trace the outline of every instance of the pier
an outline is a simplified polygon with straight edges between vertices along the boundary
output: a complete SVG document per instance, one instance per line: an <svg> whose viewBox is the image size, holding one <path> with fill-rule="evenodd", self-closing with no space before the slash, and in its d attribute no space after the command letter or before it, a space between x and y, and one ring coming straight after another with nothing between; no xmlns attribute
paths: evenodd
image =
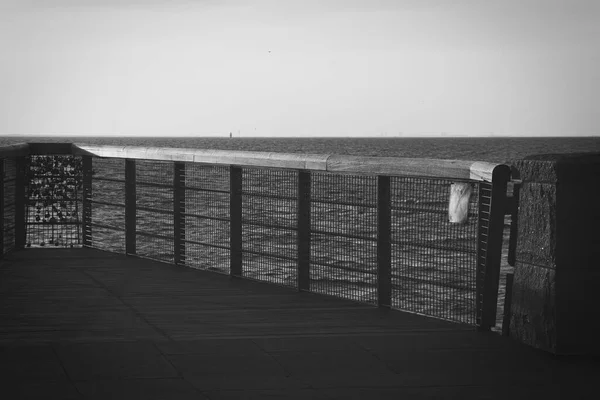
<svg viewBox="0 0 600 400"><path fill-rule="evenodd" d="M4 258L0 272L0 363L2 388L16 398L111 399L147 398L152 399L397 399L441 398L479 399L584 398L594 390L599 367L585 360L565 360L512 341L493 332L477 332L473 327L321 295L294 291L283 287L91 249L36 249L12 253Z"/></svg>
<svg viewBox="0 0 600 400"><path fill-rule="evenodd" d="M597 301L588 296L591 280L598 272L590 262L596 234L587 235L590 222L598 212L592 195L580 204L575 218L566 221L561 207L571 206L600 165L596 156L558 158L542 157L515 163L518 168L474 161L406 159L180 149L30 143L1 148L0 221L0 349L3 387L22 398L204 398L208 399L271 398L360 399L395 398L579 398L590 390L598 373L593 336L581 323L598 314ZM503 306L499 307L500 270L503 247L509 264L517 266ZM579 241L556 240L557 235L570 235L584 227ZM574 245L580 254L576 269L568 261ZM503 244L505 221L510 220L510 239ZM588 175L574 172L584 159ZM576 313L566 306L579 298ZM552 253L562 256L553 264Z"/></svg>

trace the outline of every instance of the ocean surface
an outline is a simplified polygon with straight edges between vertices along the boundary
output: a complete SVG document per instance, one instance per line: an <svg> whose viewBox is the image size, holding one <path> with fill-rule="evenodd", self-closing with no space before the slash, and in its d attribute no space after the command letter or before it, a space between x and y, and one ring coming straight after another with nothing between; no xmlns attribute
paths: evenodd
<svg viewBox="0 0 600 400"><path fill-rule="evenodd" d="M290 138L269 138L163 137L96 137L92 136L80 137L62 137L0 136L0 146L10 144L29 142L70 142L94 144L172 147L253 151L317 154L334 154L368 156L422 158L456 159L504 163L533 154L600 152L600 137L572 137L522 138L518 137L470 138Z"/></svg>

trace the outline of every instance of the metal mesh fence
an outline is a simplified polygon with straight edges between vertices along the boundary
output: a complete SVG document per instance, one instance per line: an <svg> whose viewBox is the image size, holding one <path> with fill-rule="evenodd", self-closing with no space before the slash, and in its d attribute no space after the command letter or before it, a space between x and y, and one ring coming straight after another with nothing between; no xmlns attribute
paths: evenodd
<svg viewBox="0 0 600 400"><path fill-rule="evenodd" d="M298 288L298 188L300 176L310 188L310 274L306 281L310 291L372 304L378 303L378 218L378 177L312 171L306 180L297 170L241 167L241 272L243 277ZM468 183L470 190L468 217L465 223L450 223L448 219L449 198L453 181L445 179L402 177L390 177L391 270L391 307L398 309L471 324L478 323L476 307L485 275L485 253L490 207L491 185L487 183ZM138 255L174 264L182 249L180 262L190 267L229 274L231 259L231 204L238 204L239 197L230 198L230 176L238 182L240 170L228 167L191 163L177 164L169 162L135 160L135 248ZM79 229L82 203L80 184L60 181L52 168L48 173L31 173L28 179L27 244L38 241L53 244L65 237L81 238L80 231L52 231L63 214L62 222ZM126 252L126 160L93 157L92 161L91 198L91 247L122 253ZM14 158L4 161L4 252L15 247L15 187L16 165ZM186 198L181 209L182 223L175 224L174 200ZM175 226L183 228L178 234L186 245L175 248ZM184 190L179 191L173 180L177 176L184 177ZM42 192L47 185L62 186L64 191ZM308 225L301 224L302 237L308 238ZM232 221L240 223L239 214ZM73 201L65 206L61 201Z"/></svg>
<svg viewBox="0 0 600 400"><path fill-rule="evenodd" d="M81 230L82 191L81 157L67 155L39 155L27 157L26 176L26 243L26 247L42 247L46 246L59 247L69 247L80 246L82 238Z"/></svg>
<svg viewBox="0 0 600 400"><path fill-rule="evenodd" d="M136 161L136 251L137 255L171 263L174 262L173 199L173 174L174 168L172 162L150 161Z"/></svg>
<svg viewBox="0 0 600 400"><path fill-rule="evenodd" d="M4 165L3 188L3 254L7 253L15 248L15 194L16 172L16 160L13 158L8 158L0 160Z"/></svg>
<svg viewBox="0 0 600 400"><path fill-rule="evenodd" d="M119 253L125 253L125 186L124 171L125 159L107 159L94 157L92 161L92 167L93 173L92 177L91 218L91 247Z"/></svg>
<svg viewBox="0 0 600 400"><path fill-rule="evenodd" d="M469 201L468 221L464 224L450 223L448 219L448 210L451 182L446 180L393 177L391 181L392 269L392 307L445 319L453 320L472 324L475 323L475 303L477 256L478 185L473 184L473 189Z"/></svg>
<svg viewBox="0 0 600 400"><path fill-rule="evenodd" d="M490 223L491 209L492 185L486 182L481 182L479 186L478 201L479 199L479 224L477 238L478 236L479 245L476 266L476 292L477 304L479 305L483 304L483 290L485 279L485 265L487 254ZM481 323L481 317L483 313L483 309L478 309L476 313L478 319L477 324Z"/></svg>
<svg viewBox="0 0 600 400"><path fill-rule="evenodd" d="M242 175L243 179L242 190L242 269L244 277L293 287L297 287L297 245L296 241L297 189L297 171L249 168L245 168Z"/></svg>
<svg viewBox="0 0 600 400"><path fill-rule="evenodd" d="M230 266L229 180L229 168L202 164L186 163L185 168L185 243L185 265L195 268L215 271L228 274Z"/></svg>
<svg viewBox="0 0 600 400"><path fill-rule="evenodd" d="M377 304L377 177L320 173L313 173L311 185L312 201L311 220L310 291L333 295L358 301Z"/></svg>

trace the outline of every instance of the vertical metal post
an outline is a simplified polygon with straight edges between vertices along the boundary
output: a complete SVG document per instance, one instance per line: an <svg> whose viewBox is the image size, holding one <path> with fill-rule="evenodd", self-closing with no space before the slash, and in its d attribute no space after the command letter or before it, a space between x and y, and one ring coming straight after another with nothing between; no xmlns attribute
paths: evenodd
<svg viewBox="0 0 600 400"><path fill-rule="evenodd" d="M26 157L22 156L16 158L16 170L15 193L15 249L21 249L25 247L26 237L26 219L25 210L26 202L28 202L25 191L26 167Z"/></svg>
<svg viewBox="0 0 600 400"><path fill-rule="evenodd" d="M0 159L0 260L3 256L4 252L4 209L5 205L4 200L4 188L5 174L4 159Z"/></svg>
<svg viewBox="0 0 600 400"><path fill-rule="evenodd" d="M230 276L242 276L242 170L240 167L232 166L230 168Z"/></svg>
<svg viewBox="0 0 600 400"><path fill-rule="evenodd" d="M136 255L136 173L135 160L127 159L125 161L125 224L126 254L131 255Z"/></svg>
<svg viewBox="0 0 600 400"><path fill-rule="evenodd" d="M298 172L297 205L297 268L298 290L303 291L310 291L310 257L311 221L311 176L310 171L301 170Z"/></svg>
<svg viewBox="0 0 600 400"><path fill-rule="evenodd" d="M82 174L83 180L82 184L83 190L82 203L82 224L83 246L86 247L92 247L92 202L91 204L92 197L92 156L82 156Z"/></svg>
<svg viewBox="0 0 600 400"><path fill-rule="evenodd" d="M173 194L174 242L174 260L176 265L181 265L185 264L185 209L185 163L181 162L175 162L174 165L173 188Z"/></svg>
<svg viewBox="0 0 600 400"><path fill-rule="evenodd" d="M510 170L508 166L503 165L495 168L493 172L489 199L485 199L480 187L479 216L478 251L478 279L477 286L478 316L479 330L489 331L496 323L498 292L505 213L507 200L507 184L510 178Z"/></svg>
<svg viewBox="0 0 600 400"><path fill-rule="evenodd" d="M377 253L378 275L378 307L390 307L391 303L391 218L390 195L390 176L378 176L378 184L377 207L378 214L377 237Z"/></svg>

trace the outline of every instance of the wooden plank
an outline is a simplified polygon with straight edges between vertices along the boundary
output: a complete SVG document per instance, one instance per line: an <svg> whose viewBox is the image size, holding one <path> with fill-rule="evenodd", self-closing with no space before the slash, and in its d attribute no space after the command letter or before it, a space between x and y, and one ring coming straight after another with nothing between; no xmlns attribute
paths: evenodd
<svg viewBox="0 0 600 400"><path fill-rule="evenodd" d="M378 307L391 307L391 211L390 188L390 176L378 176L378 188L377 203L378 207L377 244L378 287Z"/></svg>
<svg viewBox="0 0 600 400"><path fill-rule="evenodd" d="M230 276L242 276L242 168L235 166L231 166L230 169Z"/></svg>
<svg viewBox="0 0 600 400"><path fill-rule="evenodd" d="M385 157L367 157L321 154L294 154L267 152L253 152L172 148L161 148L126 146L107 146L80 144L73 144L73 153L107 157L172 161L181 161L225 165L247 166L273 168L285 168L361 174L436 177L465 180L484 181L491 182L493 171L499 164L472 161L456 160L420 159Z"/></svg>
<svg viewBox="0 0 600 400"><path fill-rule="evenodd" d="M125 164L125 214L126 248L126 254L132 255L136 255L136 173L135 160L126 159Z"/></svg>
<svg viewBox="0 0 600 400"><path fill-rule="evenodd" d="M498 165L491 163L457 160L421 159L382 157L365 157L353 156L331 155L327 161L327 171L332 172L340 172L361 174L384 175L421 176L419 177L440 177L469 180L486 181L491 181L493 169Z"/></svg>
<svg viewBox="0 0 600 400"><path fill-rule="evenodd" d="M300 170L298 174L297 220L297 268L298 290L303 291L310 291L310 257L311 221L311 175L309 171L304 171Z"/></svg>
<svg viewBox="0 0 600 400"><path fill-rule="evenodd" d="M186 231L185 220L185 215L186 209L185 204L186 200L185 195L185 164L181 162L175 162L174 165L173 188L173 199L174 237L174 260L176 265L185 264L185 257L186 253L185 244Z"/></svg>

